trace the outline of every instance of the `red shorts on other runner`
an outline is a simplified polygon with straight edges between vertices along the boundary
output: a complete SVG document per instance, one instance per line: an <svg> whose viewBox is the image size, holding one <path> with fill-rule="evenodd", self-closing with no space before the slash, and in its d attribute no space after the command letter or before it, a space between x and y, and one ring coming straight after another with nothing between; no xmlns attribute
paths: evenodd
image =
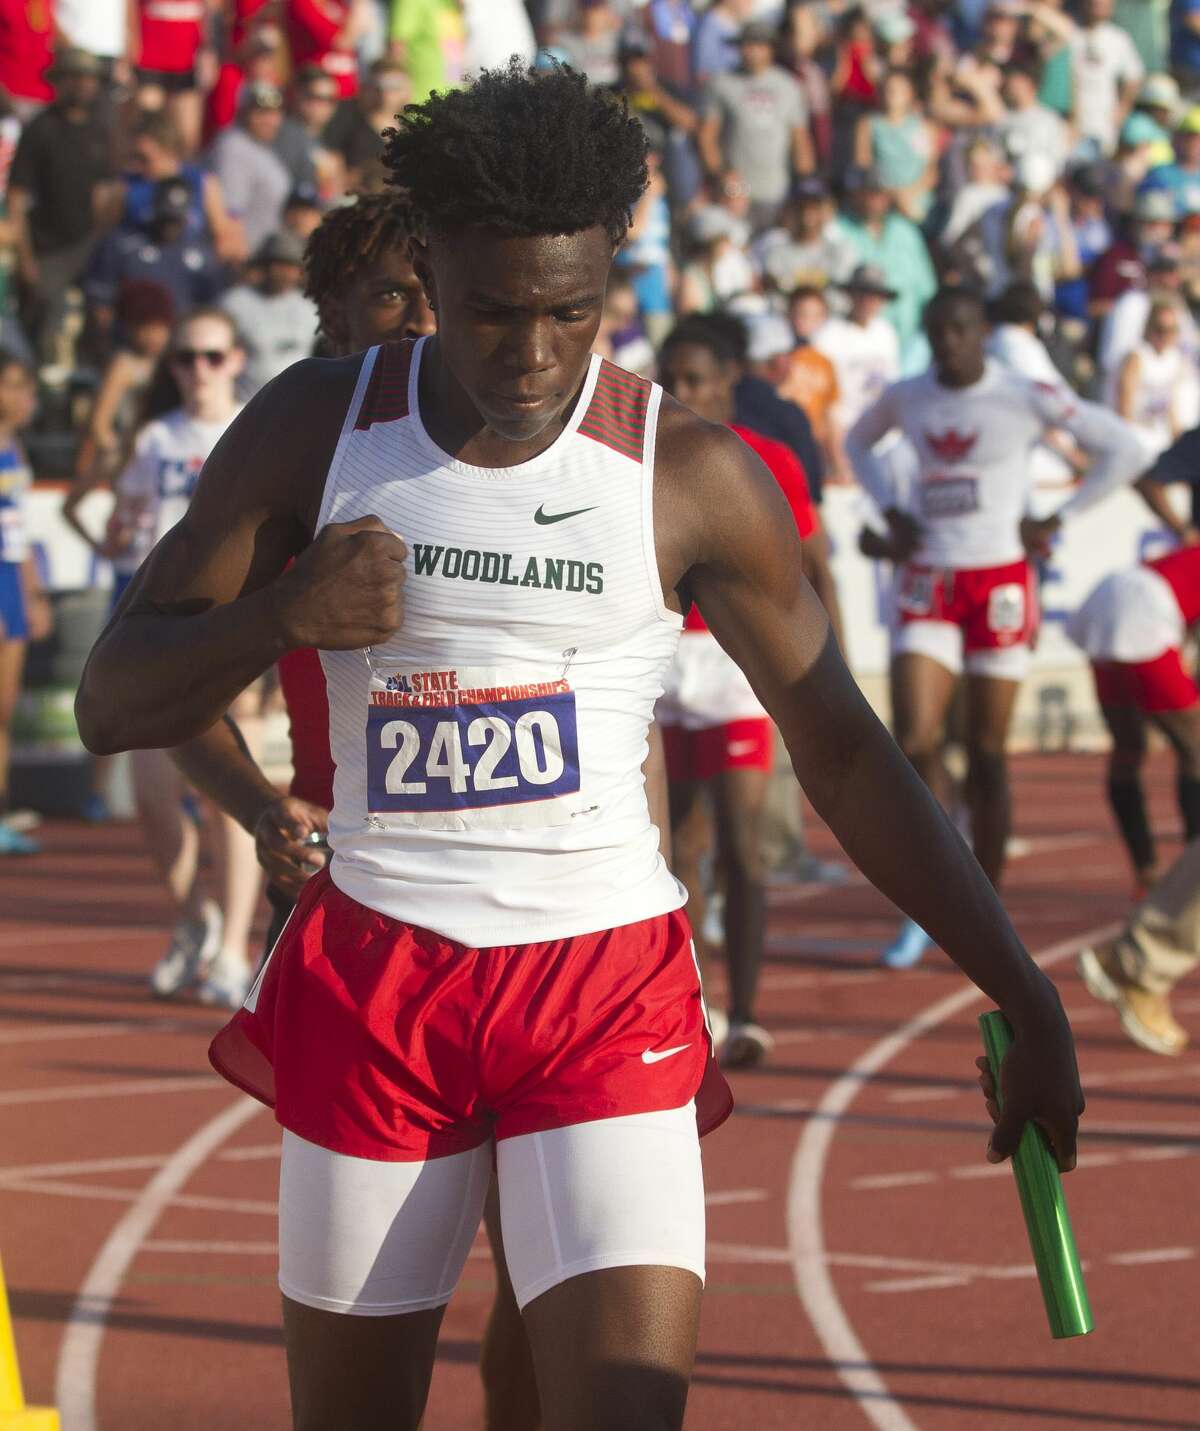
<svg viewBox="0 0 1200 1431"><path fill-rule="evenodd" d="M382 915L347 897L324 871L311 879L245 1005L213 1041L209 1059L226 1079L274 1109L280 1124L307 1141L346 1155L388 1161L417 1161L471 1150L484 1142L622 1115L678 1109L695 1097L701 1134L719 1125L732 1109L732 1095L712 1056L689 927L682 910L621 928L541 943L474 949Z"/></svg>
<svg viewBox="0 0 1200 1431"><path fill-rule="evenodd" d="M768 718L746 718L711 727L692 730L678 725L665 724L661 726L668 779L672 782L701 781L710 779L725 771L739 769L771 770L773 761L773 726Z"/></svg>
<svg viewBox="0 0 1200 1431"><path fill-rule="evenodd" d="M1098 702L1104 707L1134 707L1147 714L1151 714L1189 709L1200 701L1200 690L1184 666L1180 650L1172 648L1151 661L1137 662L1093 661L1093 675Z"/></svg>
<svg viewBox="0 0 1200 1431"><path fill-rule="evenodd" d="M966 652L994 650L1030 642L1037 625L1037 611L1030 564L1023 560L1000 567L956 570L907 565L900 574L897 601L899 621L903 625L922 622L944 622L960 627Z"/></svg>

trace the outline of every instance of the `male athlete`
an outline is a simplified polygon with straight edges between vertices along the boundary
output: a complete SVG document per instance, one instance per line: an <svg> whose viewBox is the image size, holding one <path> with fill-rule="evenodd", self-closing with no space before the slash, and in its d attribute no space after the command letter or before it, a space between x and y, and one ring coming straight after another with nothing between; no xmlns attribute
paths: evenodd
<svg viewBox="0 0 1200 1431"><path fill-rule="evenodd" d="M846 438L845 451L854 470L889 522L892 549L904 565L897 582L892 679L895 738L932 791L946 805L949 779L942 758L944 724L959 674L966 670L967 802L975 855L994 886L1001 877L1011 814L1005 747L1015 700L1028 665L1036 618L1033 574L1022 543L1043 547L1064 518L1085 510L1141 472L1148 456L1133 431L1110 411L1080 401L1067 388L1027 381L986 358L984 304L971 290L947 288L933 297L924 315L934 363L925 374L893 384L863 415ZM1033 447L1053 428L1066 429L1096 460L1082 486L1052 518L1037 523L1026 517ZM907 437L917 455L916 517L897 508L886 469L873 449L894 430ZM882 959L891 968L906 968L918 963L931 939L921 924L907 919Z"/></svg>
<svg viewBox="0 0 1200 1431"><path fill-rule="evenodd" d="M1081 1097L1069 1027L1055 989L1023 951L988 883L855 687L802 572L797 535L778 486L744 442L592 355L610 264L646 180L644 133L626 111L569 70L530 76L519 63L406 111L387 141L386 162L422 225L413 260L440 323L436 338L296 365L259 393L208 464L187 517L154 551L88 661L76 707L84 738L94 750L180 745L218 721L233 697L285 651L306 644L322 651L336 767L331 869L311 879L263 976L212 1050L217 1065L273 1106L285 1132L280 1199L281 1284L296 1427L415 1428L427 1394L439 1323L470 1247L495 1157L506 1255L530 1341L547 1431L681 1427L695 1345L703 1268L703 1196L697 1134L728 1112L728 1093L714 1072L680 890L660 855L640 772L651 713L687 607L695 599L779 726L808 795L870 878L920 920L1012 1020L1018 1037L1003 1069L1005 1106L988 1155L1007 1157L1028 1117L1045 1124L1064 1169L1073 1165Z"/></svg>
<svg viewBox="0 0 1200 1431"><path fill-rule="evenodd" d="M688 918L694 932L704 929L704 887L700 869L715 825L716 868L724 893L724 946L729 985L729 1006L724 1041L718 1030L719 1010L709 1015L725 1066L748 1066L760 1062L774 1044L770 1034L755 1019L755 1001L765 933L766 904L762 870L763 815L774 755L771 722L744 674L717 642L695 605L685 615L683 632L657 711L663 731L671 803L673 868L688 892ZM828 546L808 490L805 471L789 448L733 421L739 355L724 342L721 328L702 318L685 319L667 336L660 354L660 375L664 390L707 421L728 426L759 455L783 490L799 534L805 573L837 632L841 620L827 556ZM705 806L706 794L712 801L712 824Z"/></svg>

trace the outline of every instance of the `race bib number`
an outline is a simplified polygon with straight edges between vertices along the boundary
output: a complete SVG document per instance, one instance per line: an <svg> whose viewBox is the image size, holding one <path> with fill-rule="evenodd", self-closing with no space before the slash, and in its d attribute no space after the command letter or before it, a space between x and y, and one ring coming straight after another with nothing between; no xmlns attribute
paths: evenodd
<svg viewBox="0 0 1200 1431"><path fill-rule="evenodd" d="M1014 635L1024 631L1026 622L1026 591L1023 585L1015 583L996 586L989 593L987 610L988 628L992 633L999 635Z"/></svg>
<svg viewBox="0 0 1200 1431"><path fill-rule="evenodd" d="M581 785L575 693L565 679L537 682L499 681L493 672L451 671L396 671L384 680L372 679L366 726L369 816L384 822L434 829L511 828L559 824L573 818Z"/></svg>
<svg viewBox="0 0 1200 1431"><path fill-rule="evenodd" d="M906 567L902 574L899 587L898 602L901 611L911 616L929 616L933 609L935 589L935 574L932 570L912 567Z"/></svg>
<svg viewBox="0 0 1200 1431"><path fill-rule="evenodd" d="M956 517L976 512L979 507L977 477L969 476L936 476L926 479L921 488L921 504L923 516L934 519Z"/></svg>

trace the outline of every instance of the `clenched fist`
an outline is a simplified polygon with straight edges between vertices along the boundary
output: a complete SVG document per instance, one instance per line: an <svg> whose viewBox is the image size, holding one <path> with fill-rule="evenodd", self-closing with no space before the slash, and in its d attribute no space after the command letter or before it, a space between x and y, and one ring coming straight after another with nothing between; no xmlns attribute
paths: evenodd
<svg viewBox="0 0 1200 1431"><path fill-rule="evenodd" d="M356 649L385 642L399 629L403 618L403 590L408 546L373 514L348 523L332 523L323 528L313 543L275 583L278 619L289 647L309 646L327 650Z"/></svg>

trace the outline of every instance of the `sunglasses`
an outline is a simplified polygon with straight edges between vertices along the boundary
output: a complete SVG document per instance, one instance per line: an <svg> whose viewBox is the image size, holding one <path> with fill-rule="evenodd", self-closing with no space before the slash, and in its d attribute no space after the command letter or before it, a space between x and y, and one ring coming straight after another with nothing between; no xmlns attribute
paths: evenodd
<svg viewBox="0 0 1200 1431"><path fill-rule="evenodd" d="M174 351L171 356L171 362L181 367L191 368L201 363L213 369L219 368L229 356L230 350L220 350L180 348Z"/></svg>

